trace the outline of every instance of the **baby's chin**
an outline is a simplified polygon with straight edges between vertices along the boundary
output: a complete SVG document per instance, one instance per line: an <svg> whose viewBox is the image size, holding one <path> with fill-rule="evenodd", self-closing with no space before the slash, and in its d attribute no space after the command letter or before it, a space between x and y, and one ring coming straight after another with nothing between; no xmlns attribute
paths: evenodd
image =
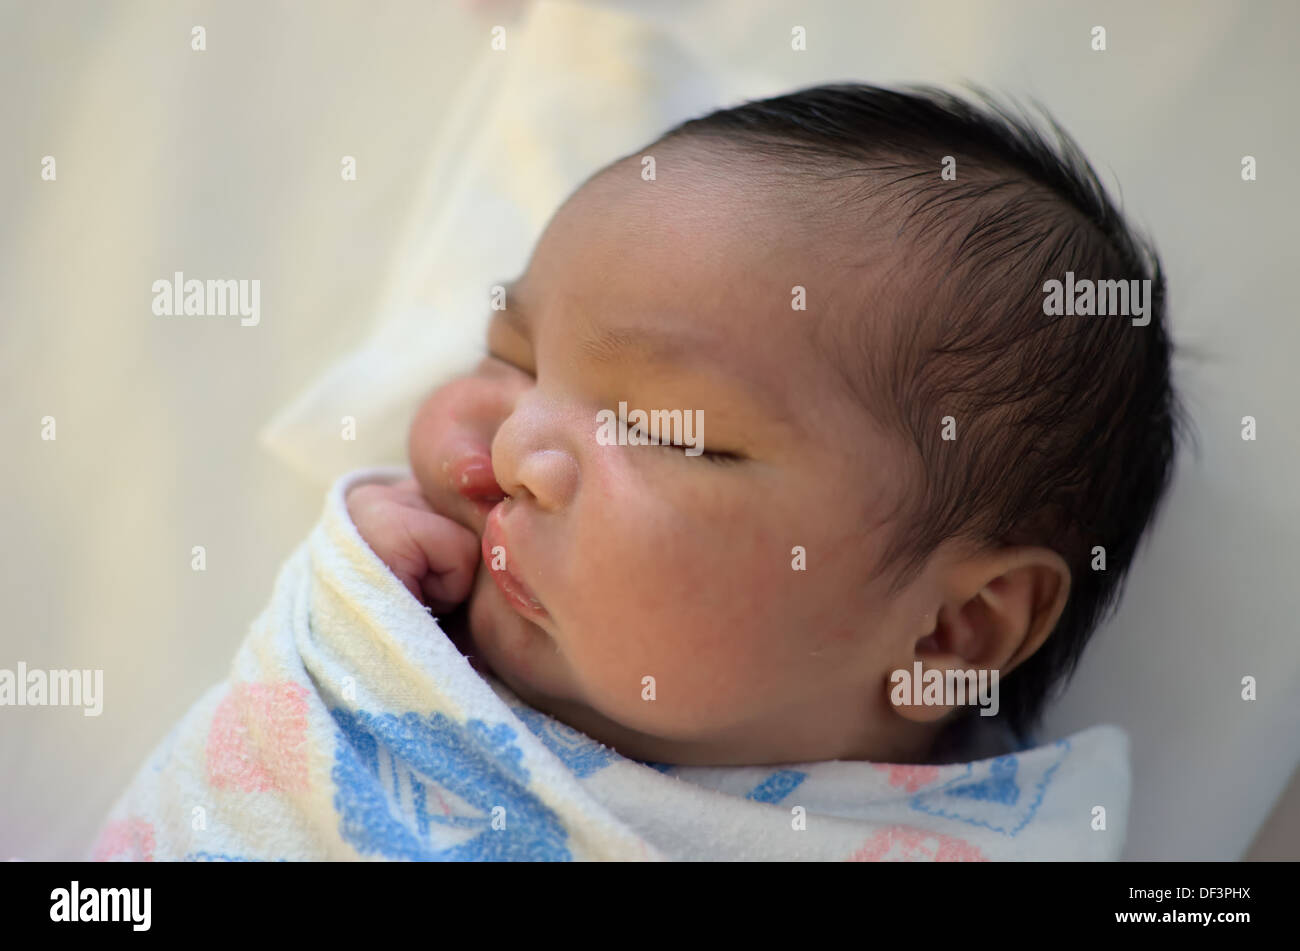
<svg viewBox="0 0 1300 951"><path fill-rule="evenodd" d="M563 696L563 686L556 678L560 657L555 643L546 631L511 608L490 576L486 566L480 566L466 611L467 635L461 648L481 672L485 668L529 705L545 709L547 696Z"/></svg>

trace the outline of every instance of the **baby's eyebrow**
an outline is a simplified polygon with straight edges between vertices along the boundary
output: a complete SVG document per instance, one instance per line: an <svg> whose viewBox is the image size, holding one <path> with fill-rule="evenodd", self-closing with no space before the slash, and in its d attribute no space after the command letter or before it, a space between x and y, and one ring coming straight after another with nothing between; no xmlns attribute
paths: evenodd
<svg viewBox="0 0 1300 951"><path fill-rule="evenodd" d="M693 362L705 359L704 348L673 334L654 328L615 328L605 327L577 339L578 348L594 362L604 364L628 360L662 364L671 364L689 361Z"/></svg>
<svg viewBox="0 0 1300 951"><path fill-rule="evenodd" d="M597 364L610 364L626 360L662 364L668 364L694 360L703 361L708 359L707 348L700 342L693 341L654 327L601 327L579 337L576 342L580 351ZM493 318L502 322L525 339L531 340L532 336L527 309L514 297L517 280L504 284L507 304L505 309L494 312Z"/></svg>
<svg viewBox="0 0 1300 951"><path fill-rule="evenodd" d="M777 424L797 433L803 432L802 425L783 403L775 399L763 380L740 371L718 350L725 345L722 341L689 333L675 333L651 326L603 327L578 336L575 342L578 349L595 363L624 367L639 364L675 369L681 368L734 384L768 425Z"/></svg>

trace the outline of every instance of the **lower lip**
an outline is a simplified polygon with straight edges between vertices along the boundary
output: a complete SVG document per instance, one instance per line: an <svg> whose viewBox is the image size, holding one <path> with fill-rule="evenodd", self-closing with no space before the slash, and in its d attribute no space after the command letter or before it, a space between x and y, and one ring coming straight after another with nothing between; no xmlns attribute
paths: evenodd
<svg viewBox="0 0 1300 951"><path fill-rule="evenodd" d="M487 518L482 543L482 554L486 568L507 602L526 618L536 621L548 620L550 615L531 591L507 569L493 569L492 564L494 559L493 548L501 546L505 549L507 566L512 556L504 543L503 531L500 525L503 509L509 502L502 502L493 507Z"/></svg>

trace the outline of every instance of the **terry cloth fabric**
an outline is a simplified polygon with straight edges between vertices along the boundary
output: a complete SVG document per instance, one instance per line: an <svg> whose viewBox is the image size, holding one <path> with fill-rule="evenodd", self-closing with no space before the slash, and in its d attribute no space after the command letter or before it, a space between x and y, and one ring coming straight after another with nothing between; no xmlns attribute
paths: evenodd
<svg viewBox="0 0 1300 951"><path fill-rule="evenodd" d="M351 472L329 490L322 519L278 574L272 596L237 653L229 678L203 696L161 743L113 808L92 852L94 859L195 860L909 860L1116 859L1123 844L1129 797L1128 738L1116 727L1096 726L1059 741L1008 755L937 766L836 761L753 767L679 767L634 762L518 700L503 684L474 670L430 616L364 542L347 514L344 495L356 483L406 478L408 470L385 468Z"/></svg>

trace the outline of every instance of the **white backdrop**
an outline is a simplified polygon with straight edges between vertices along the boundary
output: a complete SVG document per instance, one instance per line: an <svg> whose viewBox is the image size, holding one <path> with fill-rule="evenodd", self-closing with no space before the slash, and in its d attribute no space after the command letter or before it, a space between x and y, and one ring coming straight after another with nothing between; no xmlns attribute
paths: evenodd
<svg viewBox="0 0 1300 951"><path fill-rule="evenodd" d="M510 7L453 3L22 3L0 0L0 112L7 148L0 150L0 480L1 667L103 668L106 694L101 717L61 708L0 708L0 858L79 857L112 799L172 722L224 671L281 562L312 524L321 506L321 486L258 445L263 426L407 304L421 302L438 267L438 243L427 230L444 192L429 169L442 121L467 94L465 83L488 53L489 27L510 17ZM695 60L757 95L835 79L980 83L1044 101L1121 192L1133 220L1153 233L1168 269L1175 336L1205 356L1177 366L1201 439L1201 456L1185 458L1159 528L1134 570L1120 614L1101 633L1048 727L1053 737L1102 719L1123 724L1133 737L1135 787L1127 853L1134 858L1239 858L1300 756L1299 508L1294 491L1300 456L1294 228L1300 193L1291 165L1300 149L1290 48L1300 17L1292 3L930 3L625 2L603 7L644 13ZM153 318L151 283L174 272L262 280L261 324ZM530 54L558 76L570 62L541 48ZM1259 181L1241 182L1240 158L1257 156ZM1240 700L1240 678L1259 677L1259 700ZM1108 51L1089 51L1089 29L1106 26ZM341 155L357 156L358 181L340 179ZM1241 416L1258 418L1258 441L1240 440ZM808 50L790 50L791 26L806 27ZM191 546L206 546L207 571L191 571ZM40 180L43 156L57 158L57 181ZM57 441L39 438L43 416L57 418ZM189 48L193 25L206 27L206 51ZM503 249L527 247L534 234L502 238ZM519 216L534 227L543 208Z"/></svg>

